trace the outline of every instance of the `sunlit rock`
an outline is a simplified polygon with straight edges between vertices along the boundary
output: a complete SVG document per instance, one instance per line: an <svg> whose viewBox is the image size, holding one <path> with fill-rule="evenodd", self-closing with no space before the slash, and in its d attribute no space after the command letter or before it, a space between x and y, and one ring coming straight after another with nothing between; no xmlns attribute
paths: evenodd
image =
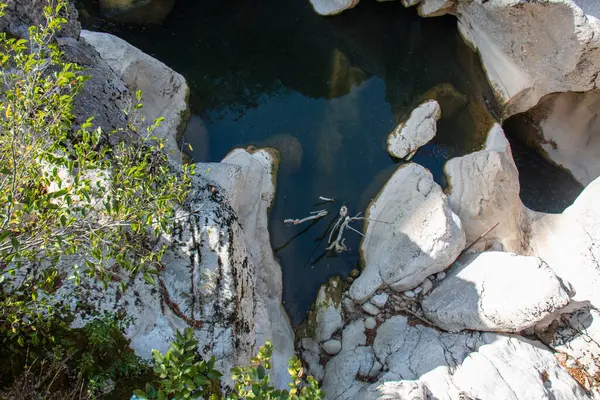
<svg viewBox="0 0 600 400"><path fill-rule="evenodd" d="M428 276L443 270L453 262L465 246L465 239L459 219L451 210L446 197L439 186L433 180L431 173L416 163L400 166L368 209L367 215L368 221L361 249L365 269L358 279L352 284L349 293L356 302L363 303L379 288L388 286L399 292L417 287Z"/></svg>
<svg viewBox="0 0 600 400"><path fill-rule="evenodd" d="M463 257L453 265L447 278L421 302L427 318L441 328L450 331L459 331L465 329L474 330L508 332L517 332L531 327L569 304L569 296L565 287L546 263L535 257L518 256L510 253L496 252L484 252Z"/></svg>
<svg viewBox="0 0 600 400"><path fill-rule="evenodd" d="M477 248L485 248L497 242L502 244L505 250L521 254L525 254L528 247L528 229L529 220L519 196L520 189L517 169L514 163L509 144L500 126L496 124L489 133L484 150L448 160L445 169L449 184L449 202L452 209L460 218L469 245L474 242L482 235L492 229L478 244Z"/></svg>
<svg viewBox="0 0 600 400"><path fill-rule="evenodd" d="M405 158L410 159L420 147L424 145L434 138L437 130L436 124L442 114L438 103L434 100L429 100L419 106L413 110L408 120L399 124L388 136L388 152L393 156L400 159Z"/></svg>
<svg viewBox="0 0 600 400"><path fill-rule="evenodd" d="M329 361L326 367L324 386L328 399L348 399L359 400L382 399L420 399L433 398L447 400L482 399L509 399L514 400L535 398L576 399L587 399L591 398L579 384L561 367L551 351L539 342L530 341L518 336L474 332L451 334L413 323L405 316L394 316L379 326L372 346L359 346L353 351L344 351ZM363 372L370 366L372 353L385 363L376 383L365 382Z"/></svg>

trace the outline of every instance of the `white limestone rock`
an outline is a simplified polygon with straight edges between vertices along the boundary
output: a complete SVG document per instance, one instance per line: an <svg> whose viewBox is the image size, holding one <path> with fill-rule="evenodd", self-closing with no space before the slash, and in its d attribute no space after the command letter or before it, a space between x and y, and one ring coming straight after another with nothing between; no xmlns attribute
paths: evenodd
<svg viewBox="0 0 600 400"><path fill-rule="evenodd" d="M365 323L363 319L358 319L346 325L342 333L342 346L344 349L344 351L350 351L355 349L359 346L365 345L367 339L365 333Z"/></svg>
<svg viewBox="0 0 600 400"><path fill-rule="evenodd" d="M331 339L325 342L324 342L322 346L324 351L328 354L330 355L334 355L340 352L342 348L342 344L339 340Z"/></svg>
<svg viewBox="0 0 600 400"><path fill-rule="evenodd" d="M476 241L480 236L499 223L477 246L481 250L497 242L501 243L506 251L523 254L529 246L526 233L529 221L519 195L520 189L518 171L512 157L510 146L500 126L496 123L490 131L484 149L461 157L451 159L446 163L445 170L451 190L448 198L451 208L460 218L467 242L470 244Z"/></svg>
<svg viewBox="0 0 600 400"><path fill-rule="evenodd" d="M418 12L421 17L434 17L444 15L452 12L455 5L455 0L423 0L419 2L418 8Z"/></svg>
<svg viewBox="0 0 600 400"><path fill-rule="evenodd" d="M321 350L319 344L310 338L302 338L300 342L302 349L302 358L308 366L308 373L318 380L322 380L324 375L324 369L320 362L320 358Z"/></svg>
<svg viewBox="0 0 600 400"><path fill-rule="evenodd" d="M544 96L550 93L571 91L576 92L587 91L599 86L600 56L600 22L596 17L587 16L572 0L533 0L525 2L512 0L476 1L462 1L458 2L457 10L459 31L467 43L477 50L481 57L484 69L499 101L503 105L505 117L527 110L535 105Z"/></svg>
<svg viewBox="0 0 600 400"><path fill-rule="evenodd" d="M357 375L367 376L372 369L376 360L371 347L360 346L352 350L346 350L343 346L341 352L330 360L325 367L325 374L322 385L322 389L327 394L327 399L346 400L353 400L358 392L370 384L355 379Z"/></svg>
<svg viewBox="0 0 600 400"><path fill-rule="evenodd" d="M289 318L282 304L282 295L283 287L281 267L275 258L271 247L268 226L268 211L271 207L275 196L276 166L277 155L275 150L269 149L256 150L251 152L241 149L236 149L228 154L221 162L239 167L237 174L229 176L227 181L222 180L218 182L237 182L228 192L230 201L243 228L249 262L255 265L256 273L254 277L256 291L255 322L253 326L256 337L257 347L270 340L274 347L272 359L272 381L277 388L285 388L290 380L287 370L288 361L294 354L294 335ZM200 172L207 169L197 168ZM209 176L215 172L212 168Z"/></svg>
<svg viewBox="0 0 600 400"><path fill-rule="evenodd" d="M445 195L437 184L433 180L431 173L418 164L408 164L398 168L368 210L367 218L387 223L367 222L365 237L361 245L361 253L364 260L365 268L360 277L354 281L348 293L356 302L363 303L379 288L388 286L397 291L402 292L416 287L428 276L444 269L453 262L465 246L465 238L459 218L451 211Z"/></svg>
<svg viewBox="0 0 600 400"><path fill-rule="evenodd" d="M365 320L364 324L366 329L374 329L377 325L375 318L371 317L367 317Z"/></svg>
<svg viewBox="0 0 600 400"><path fill-rule="evenodd" d="M531 244L532 252L545 261L556 274L573 288L572 304L573 308L581 308L589 305L600 309L600 258L600 209L597 202L600 197L600 178L598 178L587 186L572 205L561 214L547 214L535 213L531 226Z"/></svg>
<svg viewBox="0 0 600 400"><path fill-rule="evenodd" d="M421 286L422 290L421 291L421 295L424 296L428 294L431 290L433 288L433 284L430 279L425 279L422 284Z"/></svg>
<svg viewBox="0 0 600 400"><path fill-rule="evenodd" d="M185 78L161 62L148 55L121 39L111 34L81 30L81 37L95 48L102 58L123 81L131 93L141 90L143 94L143 107L142 111L148 124L153 123L156 118L165 117L163 122L152 134L165 140L165 148L172 158L181 162L181 154L177 141L177 135L181 132L188 113L188 102L189 89Z"/></svg>
<svg viewBox="0 0 600 400"><path fill-rule="evenodd" d="M441 328L450 331L459 331L465 329L486 331L517 332L533 326L545 318L566 306L569 302L569 296L562 283L548 266L540 258L521 256L500 252L486 252L466 256L455 263L449 276L422 301L423 310L427 318Z"/></svg>
<svg viewBox="0 0 600 400"><path fill-rule="evenodd" d="M401 159L409 157L409 160L419 148L427 143L436 136L436 123L441 117L441 110L436 100L430 100L425 102L413 110L408 120L399 124L389 135L387 140L388 144L388 152L393 156Z"/></svg>
<svg viewBox="0 0 600 400"><path fill-rule="evenodd" d="M315 313L315 340L321 342L330 339L335 332L343 327L342 309L341 302L341 295L342 283L339 277L331 278L328 283L321 286L316 299L313 312Z"/></svg>
<svg viewBox="0 0 600 400"><path fill-rule="evenodd" d="M371 315L375 315L379 314L380 311L378 307L369 302L365 302L362 306L363 311Z"/></svg>
<svg viewBox="0 0 600 400"><path fill-rule="evenodd" d="M399 381L377 382L365 388L359 393L357 397L362 400L427 400L427 389L420 381L411 381L401 380Z"/></svg>
<svg viewBox="0 0 600 400"><path fill-rule="evenodd" d="M370 302L374 305L379 308L383 308L387 302L389 297L388 293L382 292L371 297Z"/></svg>
<svg viewBox="0 0 600 400"><path fill-rule="evenodd" d="M350 9L356 6L359 2L359 0L309 0L314 9L316 13L320 15L325 16L335 15L340 13L345 10Z"/></svg>

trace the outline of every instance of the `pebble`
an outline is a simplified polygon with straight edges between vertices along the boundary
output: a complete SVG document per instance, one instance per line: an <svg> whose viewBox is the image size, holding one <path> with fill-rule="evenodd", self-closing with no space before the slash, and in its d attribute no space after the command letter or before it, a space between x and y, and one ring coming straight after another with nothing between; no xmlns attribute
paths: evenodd
<svg viewBox="0 0 600 400"><path fill-rule="evenodd" d="M430 279L425 279L423 283L421 284L422 292L421 292L423 296L430 292L433 287L433 284Z"/></svg>
<svg viewBox="0 0 600 400"><path fill-rule="evenodd" d="M367 317L365 320L364 324L366 329L373 329L376 327L377 323L374 317Z"/></svg>
<svg viewBox="0 0 600 400"><path fill-rule="evenodd" d="M372 315L376 315L381 311L376 306L369 302L365 302L362 306L363 310L367 313Z"/></svg>
<svg viewBox="0 0 600 400"><path fill-rule="evenodd" d="M350 272L350 276L353 278L358 278L360 274L360 271L358 269L354 269Z"/></svg>
<svg viewBox="0 0 600 400"><path fill-rule="evenodd" d="M349 284L353 283L354 280L355 279L350 276L348 276L347 278L346 276L346 280Z"/></svg>
<svg viewBox="0 0 600 400"><path fill-rule="evenodd" d="M442 281L441 280L445 279L446 275L447 274L443 271L441 272L439 272L436 276L437 280L438 280Z"/></svg>
<svg viewBox="0 0 600 400"><path fill-rule="evenodd" d="M422 288L423 287L418 286L420 287L415 288L413 291L414 293L418 295L420 292L421 294Z"/></svg>
<svg viewBox="0 0 600 400"><path fill-rule="evenodd" d="M411 290L404 292L404 294L406 297L413 298L416 296L414 292Z"/></svg>
<svg viewBox="0 0 600 400"><path fill-rule="evenodd" d="M380 308L384 307L388 300L388 294L384 292L385 293L378 294L373 296L370 300L371 303Z"/></svg>
<svg viewBox="0 0 600 400"><path fill-rule="evenodd" d="M357 311L356 307L356 303L351 299L347 297L345 297L342 301L343 306L345 311L349 313L353 313Z"/></svg>
<svg viewBox="0 0 600 400"><path fill-rule="evenodd" d="M339 340L331 339L322 344L323 349L326 353L330 355L334 355L340 352L342 348L342 344Z"/></svg>

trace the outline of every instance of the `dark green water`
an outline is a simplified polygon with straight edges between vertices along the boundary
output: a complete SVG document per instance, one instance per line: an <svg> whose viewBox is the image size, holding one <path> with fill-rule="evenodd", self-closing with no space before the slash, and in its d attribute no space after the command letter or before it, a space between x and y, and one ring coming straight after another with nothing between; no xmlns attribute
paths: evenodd
<svg viewBox="0 0 600 400"><path fill-rule="evenodd" d="M271 241L283 269L285 306L295 324L301 323L321 284L333 275L347 276L351 269L358 267L359 234L348 232L346 244L352 250L340 256L326 254L322 240L342 204L347 205L351 213L363 212L398 165L385 151L386 135L425 98L437 97L443 113L435 139L419 150L413 160L430 169L438 183L445 187L443 165L450 158L470 153L480 147L492 122L483 100L493 98L477 59L457 35L454 18L421 19L413 10L405 10L399 2L380 3L364 1L355 9L334 18L316 16L306 0L223 0L217 1L179 0L169 15L160 25L132 25L111 23L101 18L87 20L87 28L114 33L162 61L186 77L191 87L190 103L193 114L184 138L194 146L194 161L219 161L234 147L252 145L277 147L283 152L276 197L270 218ZM292 227L282 224L285 218L301 218L324 206L314 206L320 196L334 198L339 202L326 206L331 215L316 223ZM539 185L534 177L531 182L523 182L524 198L531 186L535 197L556 183ZM570 191L553 200L556 209L563 208L573 199ZM536 168L553 168L537 160Z"/></svg>

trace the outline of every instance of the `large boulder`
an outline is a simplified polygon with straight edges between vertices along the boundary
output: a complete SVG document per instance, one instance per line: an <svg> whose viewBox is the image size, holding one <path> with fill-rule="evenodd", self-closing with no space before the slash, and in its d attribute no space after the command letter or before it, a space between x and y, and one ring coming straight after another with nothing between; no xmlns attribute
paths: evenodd
<svg viewBox="0 0 600 400"><path fill-rule="evenodd" d="M561 214L535 214L531 224L531 248L533 252L547 263L558 276L570 284L575 292L572 301L574 305L600 307L600 293L597 289L600 284L600 211L598 207L598 199L600 195L600 177L588 185L572 205Z"/></svg>
<svg viewBox="0 0 600 400"><path fill-rule="evenodd" d="M365 269L359 278L352 284L349 293L354 300L361 303L367 300L378 288L388 286L397 291L404 291L416 287L428 276L443 270L453 262L465 246L465 238L459 219L450 209L446 196L434 181L430 172L418 164L410 164L399 167L386 184L367 212L367 223L361 249Z"/></svg>
<svg viewBox="0 0 600 400"><path fill-rule="evenodd" d="M495 226L495 228L485 236L486 240L478 243L479 246L491 246L496 243L502 244L504 250L521 254L525 253L528 246L529 221L526 210L519 197L520 188L518 171L512 157L510 146L500 126L496 123L490 131L484 149L467 155L449 160L445 166L445 170L449 183L449 202L452 209L460 218L468 243L472 243Z"/></svg>
<svg viewBox="0 0 600 400"><path fill-rule="evenodd" d="M539 0L523 1L507 0L483 1L461 1L457 5L459 31L467 43L479 52L485 71L499 101L503 106L503 113L505 117L527 110L537 104L542 97L550 93L573 91L587 91L599 86L598 70L600 72L600 20L586 15L572 0Z"/></svg>
<svg viewBox="0 0 600 400"><path fill-rule="evenodd" d="M426 144L436 136L436 123L441 117L441 111L438 103L434 100L428 100L413 110L408 120L399 124L388 136L388 152L393 156L401 159L406 157L411 158L421 146Z"/></svg>
<svg viewBox="0 0 600 400"><path fill-rule="evenodd" d="M187 101L189 93L189 88L185 79L166 65L141 51L120 38L106 33L94 32L83 30L81 34L82 38L96 49L100 55L123 81L132 94L142 90L143 102L144 106L142 110L148 124L152 124L156 118L164 117L163 123L152 133L158 137L164 139L166 151L175 159L181 160L181 153L178 144L178 136L183 133L184 124L187 119L189 110Z"/></svg>
<svg viewBox="0 0 600 400"><path fill-rule="evenodd" d="M359 0L309 0L314 9L317 14L325 16L334 15L338 14L345 10L355 7L359 2Z"/></svg>
<svg viewBox="0 0 600 400"><path fill-rule="evenodd" d="M486 252L467 256L456 262L447 278L422 301L422 307L428 319L441 328L449 331L472 330L510 332L518 332L531 327L565 307L569 302L569 296L566 289L551 269L539 258L522 256L500 252Z"/></svg>

